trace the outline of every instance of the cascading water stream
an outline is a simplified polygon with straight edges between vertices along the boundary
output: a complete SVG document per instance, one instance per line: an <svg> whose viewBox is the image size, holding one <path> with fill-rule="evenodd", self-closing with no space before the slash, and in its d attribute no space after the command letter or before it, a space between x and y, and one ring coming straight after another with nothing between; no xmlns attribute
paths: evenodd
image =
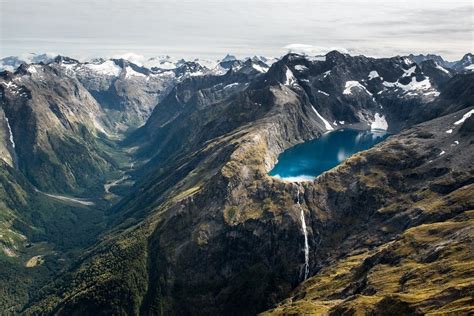
<svg viewBox="0 0 474 316"><path fill-rule="evenodd" d="M304 253L305 257L304 270L304 280L306 280L309 274L309 247L307 229L305 221L304 211L300 203L300 192L298 187L297 196L297 204L300 210L300 215L301 225L304 237Z"/></svg>

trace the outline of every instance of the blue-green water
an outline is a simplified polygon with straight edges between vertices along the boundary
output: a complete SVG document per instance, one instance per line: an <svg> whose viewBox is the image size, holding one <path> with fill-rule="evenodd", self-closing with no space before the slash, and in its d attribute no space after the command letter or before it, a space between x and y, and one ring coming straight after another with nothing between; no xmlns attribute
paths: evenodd
<svg viewBox="0 0 474 316"><path fill-rule="evenodd" d="M370 148L384 139L389 135L382 131L361 131L347 129L343 130L339 130L324 134L320 138L302 143L288 149L278 156L278 162L268 175L286 180L293 181L298 181L311 180L326 171L336 166L353 154Z"/></svg>

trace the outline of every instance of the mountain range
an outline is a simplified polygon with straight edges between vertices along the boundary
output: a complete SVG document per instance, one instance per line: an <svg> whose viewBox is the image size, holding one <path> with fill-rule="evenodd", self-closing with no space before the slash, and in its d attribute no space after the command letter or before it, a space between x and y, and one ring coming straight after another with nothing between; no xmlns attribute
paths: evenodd
<svg viewBox="0 0 474 316"><path fill-rule="evenodd" d="M467 314L474 312L473 230L474 186L474 72L472 54L467 54L458 62L448 62L436 55L415 55L380 58L353 56L334 51L322 56L308 56L290 53L278 59L259 57L239 59L229 55L218 62L175 60L167 56L139 61L123 58L80 61L63 56L39 55L3 58L0 62L0 129L1 182L0 233L0 305L2 314L51 315L246 315L330 314L419 315L430 313ZM383 129L392 135L371 149L357 153L312 181L296 182L284 181L268 175L281 153L292 146L340 129Z"/></svg>

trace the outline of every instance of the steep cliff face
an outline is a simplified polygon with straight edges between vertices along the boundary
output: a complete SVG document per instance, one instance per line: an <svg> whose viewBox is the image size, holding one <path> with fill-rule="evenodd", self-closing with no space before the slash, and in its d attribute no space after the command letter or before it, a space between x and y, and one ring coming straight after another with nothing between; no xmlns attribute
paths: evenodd
<svg viewBox="0 0 474 316"><path fill-rule="evenodd" d="M103 191L102 185L109 173L117 168L118 150L107 140L105 124L100 106L78 81L68 77L53 67L39 64L21 66L15 73L5 72L0 75L0 150L1 154L0 169L0 281L3 285L0 294L1 314L12 314L20 309L29 300L36 289L68 264L76 251L91 244L103 226L102 208L93 202L70 197L85 195L90 199L98 198Z"/></svg>
<svg viewBox="0 0 474 316"><path fill-rule="evenodd" d="M386 289L371 275L363 282L371 267L407 262L406 270L420 257L410 257L410 249L403 248L403 238L410 238L411 232L420 229L419 239L408 246L418 249L426 243L423 224L461 222L460 227L467 227L468 211L472 209L472 147L471 118L458 123L471 108L465 103L458 104L463 110L408 129L370 150L356 155L338 167L320 176L313 182L295 184L280 181L266 176L280 153L290 146L336 128L347 127L372 128L376 115L385 117L389 130L398 131L405 126L406 111L420 110L438 100L438 89L450 83L428 78L419 66L407 64L402 58L377 60L331 53L323 60L311 60L291 54L275 64L266 72L252 73L249 85L241 84L239 70L220 77L192 78L181 83L156 107L148 122L128 141L143 144L136 155L145 162L138 172L144 175L132 192L114 208L110 220L110 230L97 245L84 254L76 267L38 294L37 301L26 310L26 314L47 313L66 315L95 314L254 314L270 308L286 297L307 277L313 277L301 285L311 284L331 268L349 261L357 266L355 259L368 258L393 245L392 253L380 253L381 261L368 262L354 278L349 272L340 292L330 280L327 286L334 286L333 297L315 296L323 302L319 310L342 309L341 300L364 293L356 304L374 303L371 307L377 312L392 301L408 311L428 311L464 299L463 291L455 291L435 303L437 293L427 291L417 297L420 288L405 281L408 300L395 295L402 291L394 286ZM454 276L460 278L470 272L448 260ZM445 273L436 282L450 290L450 275ZM463 259L472 261L472 254L461 249ZM300 294L293 299L305 305L304 295ZM292 311L291 301L289 305L273 312ZM387 276L387 282L399 282Z"/></svg>
<svg viewBox="0 0 474 316"><path fill-rule="evenodd" d="M163 63L149 60L146 66L123 59L110 59L106 60L100 59L83 63L67 57L59 56L48 65L53 67L67 76L75 78L87 89L100 105L109 123L109 127L120 134L141 126L145 123L156 105L164 98L175 85L187 78L220 72L212 70L196 62L182 60L171 64L167 62Z"/></svg>
<svg viewBox="0 0 474 316"><path fill-rule="evenodd" d="M78 81L63 76L55 69L46 65L23 65L14 74L5 72L0 80L1 105L7 126L3 130L8 136L6 143L10 156L6 160L23 172L26 176L39 190L82 193L87 188L92 192L103 178L106 172L112 168L114 161L107 153L107 145L100 140L100 135L108 134L101 119L101 109L97 103Z"/></svg>
<svg viewBox="0 0 474 316"><path fill-rule="evenodd" d="M109 127L116 132L125 132L130 128L135 128L142 125L146 120L155 106L168 92L174 85L177 80L175 73L170 70L159 70L153 71L123 59L98 60L88 63L84 63L64 57L58 57L55 62L48 64L68 76L75 78L85 87L100 105L109 123Z"/></svg>
<svg viewBox="0 0 474 316"><path fill-rule="evenodd" d="M96 196L103 192L101 188L108 174L117 170L116 160L124 160L119 143L126 133L142 125L155 107L176 83L189 78L210 73L211 70L195 62L177 62L173 68L144 67L123 59L96 60L83 63L65 56L58 56L39 63L31 64L23 63L13 72L3 71L0 81L0 94L1 100L0 123L0 157L10 165L21 170L39 190L87 195L93 192Z"/></svg>

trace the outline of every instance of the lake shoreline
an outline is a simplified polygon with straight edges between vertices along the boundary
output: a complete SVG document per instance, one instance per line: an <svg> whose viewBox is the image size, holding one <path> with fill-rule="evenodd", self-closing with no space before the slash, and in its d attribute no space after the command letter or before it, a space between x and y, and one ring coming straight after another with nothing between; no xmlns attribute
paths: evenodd
<svg viewBox="0 0 474 316"><path fill-rule="evenodd" d="M279 155L274 166L268 173L270 177L286 182L302 182L313 181L322 173L335 167L354 154L361 151L366 150L385 140L390 134L384 130L358 129L351 125L346 126L323 134L320 137L300 143L288 148Z"/></svg>

